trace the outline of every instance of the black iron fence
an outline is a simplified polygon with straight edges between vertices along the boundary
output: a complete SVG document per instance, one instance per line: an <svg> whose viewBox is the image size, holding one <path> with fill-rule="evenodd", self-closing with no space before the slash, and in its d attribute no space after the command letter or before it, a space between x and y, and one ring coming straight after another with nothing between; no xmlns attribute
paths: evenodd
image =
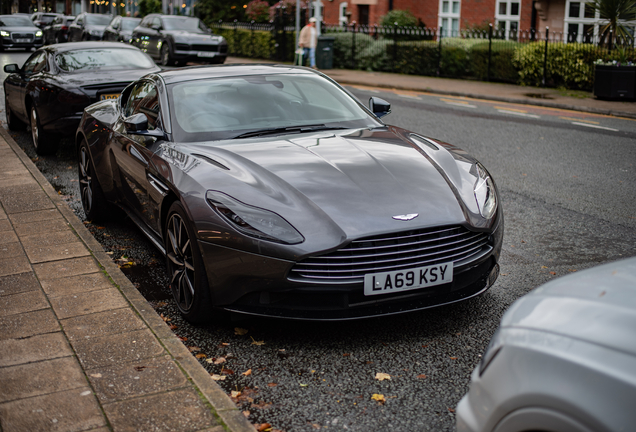
<svg viewBox="0 0 636 432"><path fill-rule="evenodd" d="M566 34L548 31L517 31L507 32L495 29L448 32L443 29L391 26L359 26L354 23L346 26L322 25L322 34L333 37L333 67L342 68L515 83L534 86L561 87L590 90L593 85L595 62L615 62L623 64L636 63L636 50L633 38L614 38L611 33L601 36L589 34ZM269 24L243 23L219 23L213 28L229 40L229 54L290 62L294 60L295 28L280 20Z"/></svg>

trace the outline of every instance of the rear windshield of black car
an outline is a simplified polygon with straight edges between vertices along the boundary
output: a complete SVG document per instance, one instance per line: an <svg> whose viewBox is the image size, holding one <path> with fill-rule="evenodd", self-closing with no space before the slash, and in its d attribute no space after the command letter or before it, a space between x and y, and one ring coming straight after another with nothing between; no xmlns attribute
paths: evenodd
<svg viewBox="0 0 636 432"><path fill-rule="evenodd" d="M208 32L207 27L197 18L179 17L174 18L163 18L163 26L165 30L183 30L191 32L200 33Z"/></svg>
<svg viewBox="0 0 636 432"><path fill-rule="evenodd" d="M75 72L91 70L146 69L154 67L154 62L147 56L135 49L119 48L97 48L93 49L85 49L69 51L60 53L55 56L55 60L59 68L67 72Z"/></svg>
<svg viewBox="0 0 636 432"><path fill-rule="evenodd" d="M141 19L123 19L121 25L122 30L132 30L136 27L138 26L141 21Z"/></svg>
<svg viewBox="0 0 636 432"><path fill-rule="evenodd" d="M112 20L112 16L108 15L86 15L86 23L89 25L102 25L107 26L110 22Z"/></svg>
<svg viewBox="0 0 636 432"><path fill-rule="evenodd" d="M58 16L56 15L44 15L40 17L38 21L46 23L50 23Z"/></svg>
<svg viewBox="0 0 636 432"><path fill-rule="evenodd" d="M5 16L0 19L0 26L13 27L21 26L30 27L34 27L34 25L29 18L20 16L8 16L10 17Z"/></svg>

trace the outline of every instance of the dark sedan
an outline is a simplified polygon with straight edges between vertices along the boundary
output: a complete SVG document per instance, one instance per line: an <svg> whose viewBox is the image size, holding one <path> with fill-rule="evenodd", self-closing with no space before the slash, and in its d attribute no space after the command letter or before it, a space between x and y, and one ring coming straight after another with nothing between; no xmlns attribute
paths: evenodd
<svg viewBox="0 0 636 432"><path fill-rule="evenodd" d="M221 64L227 58L227 43L222 36L214 35L198 18L152 14L145 17L137 28L133 32L132 43L165 66L179 64L184 64L189 61Z"/></svg>
<svg viewBox="0 0 636 432"><path fill-rule="evenodd" d="M105 29L102 40L109 41L118 41L128 43L132 43L132 33L135 27L139 25L141 21L141 18L115 16L113 19Z"/></svg>
<svg viewBox="0 0 636 432"><path fill-rule="evenodd" d="M496 281L503 234L503 215L494 181L486 169L472 157L456 147L413 132L384 124L379 118L391 112L388 102L372 97L369 110L330 78L306 68L265 65L190 67L150 74L125 89L119 99L99 102L86 109L76 137L81 197L87 218L96 221L106 216L112 204L121 206L166 256L171 288L181 313L192 322L209 320L220 310L246 314L314 320L340 320L401 313L465 300L485 292Z"/></svg>
<svg viewBox="0 0 636 432"><path fill-rule="evenodd" d="M8 48L15 48L27 50L34 48L40 48L43 44L43 33L41 29L36 26L26 15L0 15L0 52Z"/></svg>
<svg viewBox="0 0 636 432"><path fill-rule="evenodd" d="M38 154L47 154L55 151L60 136L71 135L75 132L85 107L99 100L118 97L121 91L133 81L150 72L160 70L150 58L135 47L119 43L105 42L84 42L49 45L34 52L21 68L16 64L4 65L4 71L11 74L4 81L6 121L11 130L21 130L27 125L31 126L34 145Z"/></svg>
<svg viewBox="0 0 636 432"><path fill-rule="evenodd" d="M76 17L69 27L69 41L78 41L101 40L105 29L112 19L112 15L107 15L92 13L82 13Z"/></svg>
<svg viewBox="0 0 636 432"><path fill-rule="evenodd" d="M52 23L55 18L63 15L58 13L54 13L36 12L31 17L32 22L39 28L43 29L51 23Z"/></svg>
<svg viewBox="0 0 636 432"><path fill-rule="evenodd" d="M68 16L60 15L55 18L49 25L45 27L43 31L44 35L44 43L47 44L59 43L68 42L69 34L69 28L70 24L74 21L75 17L73 16Z"/></svg>

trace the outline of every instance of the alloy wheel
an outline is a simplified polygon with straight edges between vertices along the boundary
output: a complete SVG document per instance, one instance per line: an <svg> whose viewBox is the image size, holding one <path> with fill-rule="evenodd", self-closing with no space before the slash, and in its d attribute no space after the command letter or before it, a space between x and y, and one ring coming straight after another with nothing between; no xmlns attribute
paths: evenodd
<svg viewBox="0 0 636 432"><path fill-rule="evenodd" d="M79 177L81 201L86 215L90 214L93 204L93 196L91 164L87 149L83 145L80 149L79 162Z"/></svg>
<svg viewBox="0 0 636 432"><path fill-rule="evenodd" d="M32 138L33 143L36 149L37 150L39 143L39 135L38 117L36 109L33 105L31 108L31 113L30 122Z"/></svg>
<svg viewBox="0 0 636 432"><path fill-rule="evenodd" d="M169 267L170 282L174 297L182 311L189 311L193 305L195 290L195 271L191 240L190 240L185 223L179 214L173 212L169 219L167 227L167 255Z"/></svg>

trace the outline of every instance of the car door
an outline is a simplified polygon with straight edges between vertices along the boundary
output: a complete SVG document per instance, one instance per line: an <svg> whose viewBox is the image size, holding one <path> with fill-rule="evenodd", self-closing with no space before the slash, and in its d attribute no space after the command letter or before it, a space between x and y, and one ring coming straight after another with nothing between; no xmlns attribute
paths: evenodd
<svg viewBox="0 0 636 432"><path fill-rule="evenodd" d="M148 119L148 130L161 129L161 112L157 89L155 83L151 81L139 81L132 89L128 95L122 95L127 101L121 101L122 112L119 119L114 127L111 149L115 157L118 171L113 177L119 193L119 198L133 211L152 229L160 233L159 206L167 190L156 174L151 161L162 140L127 133L124 126L124 119L135 114L145 114Z"/></svg>
<svg viewBox="0 0 636 432"><path fill-rule="evenodd" d="M27 91L27 86L34 87L32 82L38 80L42 72L46 71L46 53L43 51L35 51L27 60L19 72L9 75L6 79L4 84L6 100L15 114L24 121L28 122L28 115L25 104ZM36 90L39 90L36 85Z"/></svg>

